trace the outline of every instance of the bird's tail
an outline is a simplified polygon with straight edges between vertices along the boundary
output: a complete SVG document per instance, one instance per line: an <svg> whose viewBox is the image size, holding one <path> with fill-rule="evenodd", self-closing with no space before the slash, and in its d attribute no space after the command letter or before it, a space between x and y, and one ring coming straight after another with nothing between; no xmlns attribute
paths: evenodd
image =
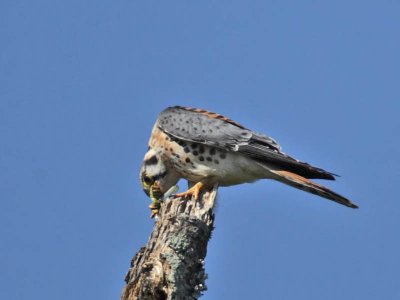
<svg viewBox="0 0 400 300"><path fill-rule="evenodd" d="M274 179L296 188L303 190L308 192L336 202L351 208L357 208L359 207L346 198L338 194L323 186L316 183L297 174L288 171L278 170L269 170L276 175Z"/></svg>

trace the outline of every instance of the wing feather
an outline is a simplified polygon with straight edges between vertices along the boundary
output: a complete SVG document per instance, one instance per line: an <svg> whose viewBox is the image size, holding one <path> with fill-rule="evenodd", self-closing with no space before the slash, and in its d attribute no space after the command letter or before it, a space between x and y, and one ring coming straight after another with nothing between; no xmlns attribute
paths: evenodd
<svg viewBox="0 0 400 300"><path fill-rule="evenodd" d="M334 174L295 159L282 152L279 144L273 139L265 135L256 133L246 128L240 124L232 120L221 115L204 110L179 106L174 106L166 109L160 113L157 122L159 128L168 134L176 138L191 142L201 143L207 145L223 149L240 153L269 166L293 172L306 178L316 178L334 180Z"/></svg>

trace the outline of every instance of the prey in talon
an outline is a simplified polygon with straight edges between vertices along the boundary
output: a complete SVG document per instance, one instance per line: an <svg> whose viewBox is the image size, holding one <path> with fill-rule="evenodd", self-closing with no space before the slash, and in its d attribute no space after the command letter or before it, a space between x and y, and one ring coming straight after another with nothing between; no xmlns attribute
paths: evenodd
<svg viewBox="0 0 400 300"><path fill-rule="evenodd" d="M152 203L149 207L152 211L151 218L153 218L158 214L161 203L177 192L179 188L178 187L177 185L173 185L163 196L159 191L152 197L151 196ZM158 195L158 199L157 197Z"/></svg>
<svg viewBox="0 0 400 300"><path fill-rule="evenodd" d="M214 185L227 186L253 182L262 179L272 179L293 187L330 200L351 208L358 208L355 204L345 197L309 179L316 179L335 180L335 174L296 159L283 152L279 144L271 137L251 130L233 120L219 114L202 109L174 106L166 109L160 113L153 128L149 142L149 148L144 158L140 173L141 182L145 192L152 200L150 207L153 213L157 214L162 196L182 178L187 179L192 187L185 192L176 195L176 197L198 199L203 191L211 189Z"/></svg>
<svg viewBox="0 0 400 300"><path fill-rule="evenodd" d="M151 200L151 205L150 203L149 207L152 213L151 214L151 218L153 218L158 214L161 203L163 196L159 187L157 184L153 184L155 185L151 186L149 195Z"/></svg>
<svg viewBox="0 0 400 300"><path fill-rule="evenodd" d="M162 193L158 183L155 182L149 186L148 189L148 196L149 196L151 200L151 205L150 203L149 207L151 211L151 216L149 217L153 218L158 214L161 204L162 200L163 201L178 191L178 186L175 185L170 188L166 193Z"/></svg>

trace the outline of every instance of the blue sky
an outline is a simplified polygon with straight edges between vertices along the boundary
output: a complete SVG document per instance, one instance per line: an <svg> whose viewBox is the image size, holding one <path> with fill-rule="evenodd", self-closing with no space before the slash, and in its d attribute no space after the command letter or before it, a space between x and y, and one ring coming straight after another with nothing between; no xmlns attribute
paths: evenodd
<svg viewBox="0 0 400 300"><path fill-rule="evenodd" d="M139 185L138 173L151 129L159 111L168 106L177 104L205 108L228 116L254 130L268 134L277 139L288 154L341 175L336 182L327 182L328 186L350 198L360 206L360 210L352 210L275 182L267 181L221 189L216 212L216 227L209 245L206 262L208 290L202 299L400 299L400 203L397 190L400 176L399 146L400 78L400 4L396 1L109 1L16 1L2 0L0 6L0 299L71 299L119 299L131 258L148 239L153 223L149 218L148 201Z"/></svg>

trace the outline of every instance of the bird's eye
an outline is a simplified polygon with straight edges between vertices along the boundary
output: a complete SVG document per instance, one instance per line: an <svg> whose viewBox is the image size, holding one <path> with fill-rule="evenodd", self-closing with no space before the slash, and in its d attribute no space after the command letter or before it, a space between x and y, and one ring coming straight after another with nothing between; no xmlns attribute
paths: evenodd
<svg viewBox="0 0 400 300"><path fill-rule="evenodd" d="M151 185L154 181L155 180L151 177L145 175L143 178L144 183L148 185Z"/></svg>

